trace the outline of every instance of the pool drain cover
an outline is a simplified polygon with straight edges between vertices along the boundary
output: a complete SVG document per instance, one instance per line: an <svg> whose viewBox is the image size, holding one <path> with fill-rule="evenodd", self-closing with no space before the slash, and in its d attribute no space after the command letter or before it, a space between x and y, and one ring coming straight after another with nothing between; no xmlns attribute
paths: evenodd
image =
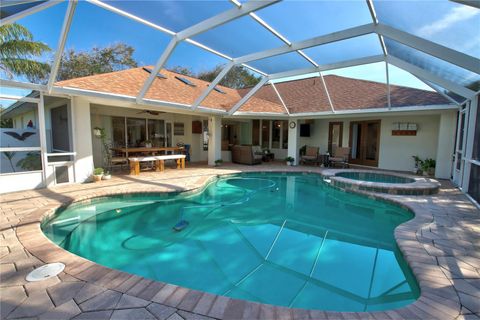
<svg viewBox="0 0 480 320"><path fill-rule="evenodd" d="M52 264L47 264L35 269L27 275L26 280L30 282L33 282L40 281L48 279L57 275L64 270L65 266L63 263L50 263Z"/></svg>

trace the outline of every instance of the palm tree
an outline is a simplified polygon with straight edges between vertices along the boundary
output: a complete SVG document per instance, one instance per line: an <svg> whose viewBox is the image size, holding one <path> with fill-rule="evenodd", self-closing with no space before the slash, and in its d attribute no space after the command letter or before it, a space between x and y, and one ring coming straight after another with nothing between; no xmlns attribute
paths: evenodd
<svg viewBox="0 0 480 320"><path fill-rule="evenodd" d="M3 155L7 158L9 162L13 172L16 172L15 168L13 164L12 160L16 153L17 152L3 152Z"/></svg>
<svg viewBox="0 0 480 320"><path fill-rule="evenodd" d="M45 53L51 50L46 44L39 42L33 40L33 35L28 29L21 25L16 23L4 25L0 27L0 72L4 72L9 78L13 78L14 75L25 76L32 82L37 82L45 80L50 70L49 64L31 60L36 57L40 57Z"/></svg>

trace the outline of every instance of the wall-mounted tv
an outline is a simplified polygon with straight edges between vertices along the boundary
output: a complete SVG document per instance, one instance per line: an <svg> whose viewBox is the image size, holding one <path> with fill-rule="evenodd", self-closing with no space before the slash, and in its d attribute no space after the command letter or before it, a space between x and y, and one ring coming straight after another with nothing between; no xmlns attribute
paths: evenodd
<svg viewBox="0 0 480 320"><path fill-rule="evenodd" d="M300 124L300 137L310 137L310 124Z"/></svg>

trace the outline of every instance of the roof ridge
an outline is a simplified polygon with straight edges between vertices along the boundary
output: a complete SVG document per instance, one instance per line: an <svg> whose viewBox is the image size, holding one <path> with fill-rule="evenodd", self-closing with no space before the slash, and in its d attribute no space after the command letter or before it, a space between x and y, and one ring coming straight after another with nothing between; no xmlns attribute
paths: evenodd
<svg viewBox="0 0 480 320"><path fill-rule="evenodd" d="M362 79L353 78L332 74L329 74L324 76L325 77L329 77L334 76L332 77L337 77L350 80L360 81L365 82L378 84L387 85L387 83L372 80ZM390 83L389 85L392 87L415 90L428 93L436 93L436 92L412 87L395 84Z"/></svg>

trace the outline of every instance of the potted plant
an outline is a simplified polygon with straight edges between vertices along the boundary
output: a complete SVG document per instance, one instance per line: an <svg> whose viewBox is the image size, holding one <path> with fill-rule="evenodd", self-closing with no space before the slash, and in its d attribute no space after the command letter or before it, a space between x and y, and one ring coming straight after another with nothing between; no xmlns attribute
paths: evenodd
<svg viewBox="0 0 480 320"><path fill-rule="evenodd" d="M110 149L111 147L109 140L107 139L107 135L105 129L99 127L95 127L94 130L94 135L101 141L103 154L103 166L106 168L111 170L111 164L112 154Z"/></svg>
<svg viewBox="0 0 480 320"><path fill-rule="evenodd" d="M146 148L151 148L152 146L152 141L150 140L145 140L144 143Z"/></svg>
<svg viewBox="0 0 480 320"><path fill-rule="evenodd" d="M421 164L423 161L416 155L412 156L412 159L413 157L415 163L413 172L415 173L413 174L420 174L420 170Z"/></svg>
<svg viewBox="0 0 480 320"><path fill-rule="evenodd" d="M103 168L95 168L93 174L93 178L95 182L101 181L103 176L104 170Z"/></svg>
<svg viewBox="0 0 480 320"><path fill-rule="evenodd" d="M111 178L111 173L109 171L105 171L102 177L102 180L110 180Z"/></svg>
<svg viewBox="0 0 480 320"><path fill-rule="evenodd" d="M222 159L219 159L215 160L215 165L216 167L220 166L223 162L223 160Z"/></svg>
<svg viewBox="0 0 480 320"><path fill-rule="evenodd" d="M428 158L423 161L422 171L423 170L424 175L433 176L434 176L435 172L436 162L435 160L431 158Z"/></svg>
<svg viewBox="0 0 480 320"><path fill-rule="evenodd" d="M290 166L292 166L294 161L294 158L289 156L285 158L286 164Z"/></svg>

